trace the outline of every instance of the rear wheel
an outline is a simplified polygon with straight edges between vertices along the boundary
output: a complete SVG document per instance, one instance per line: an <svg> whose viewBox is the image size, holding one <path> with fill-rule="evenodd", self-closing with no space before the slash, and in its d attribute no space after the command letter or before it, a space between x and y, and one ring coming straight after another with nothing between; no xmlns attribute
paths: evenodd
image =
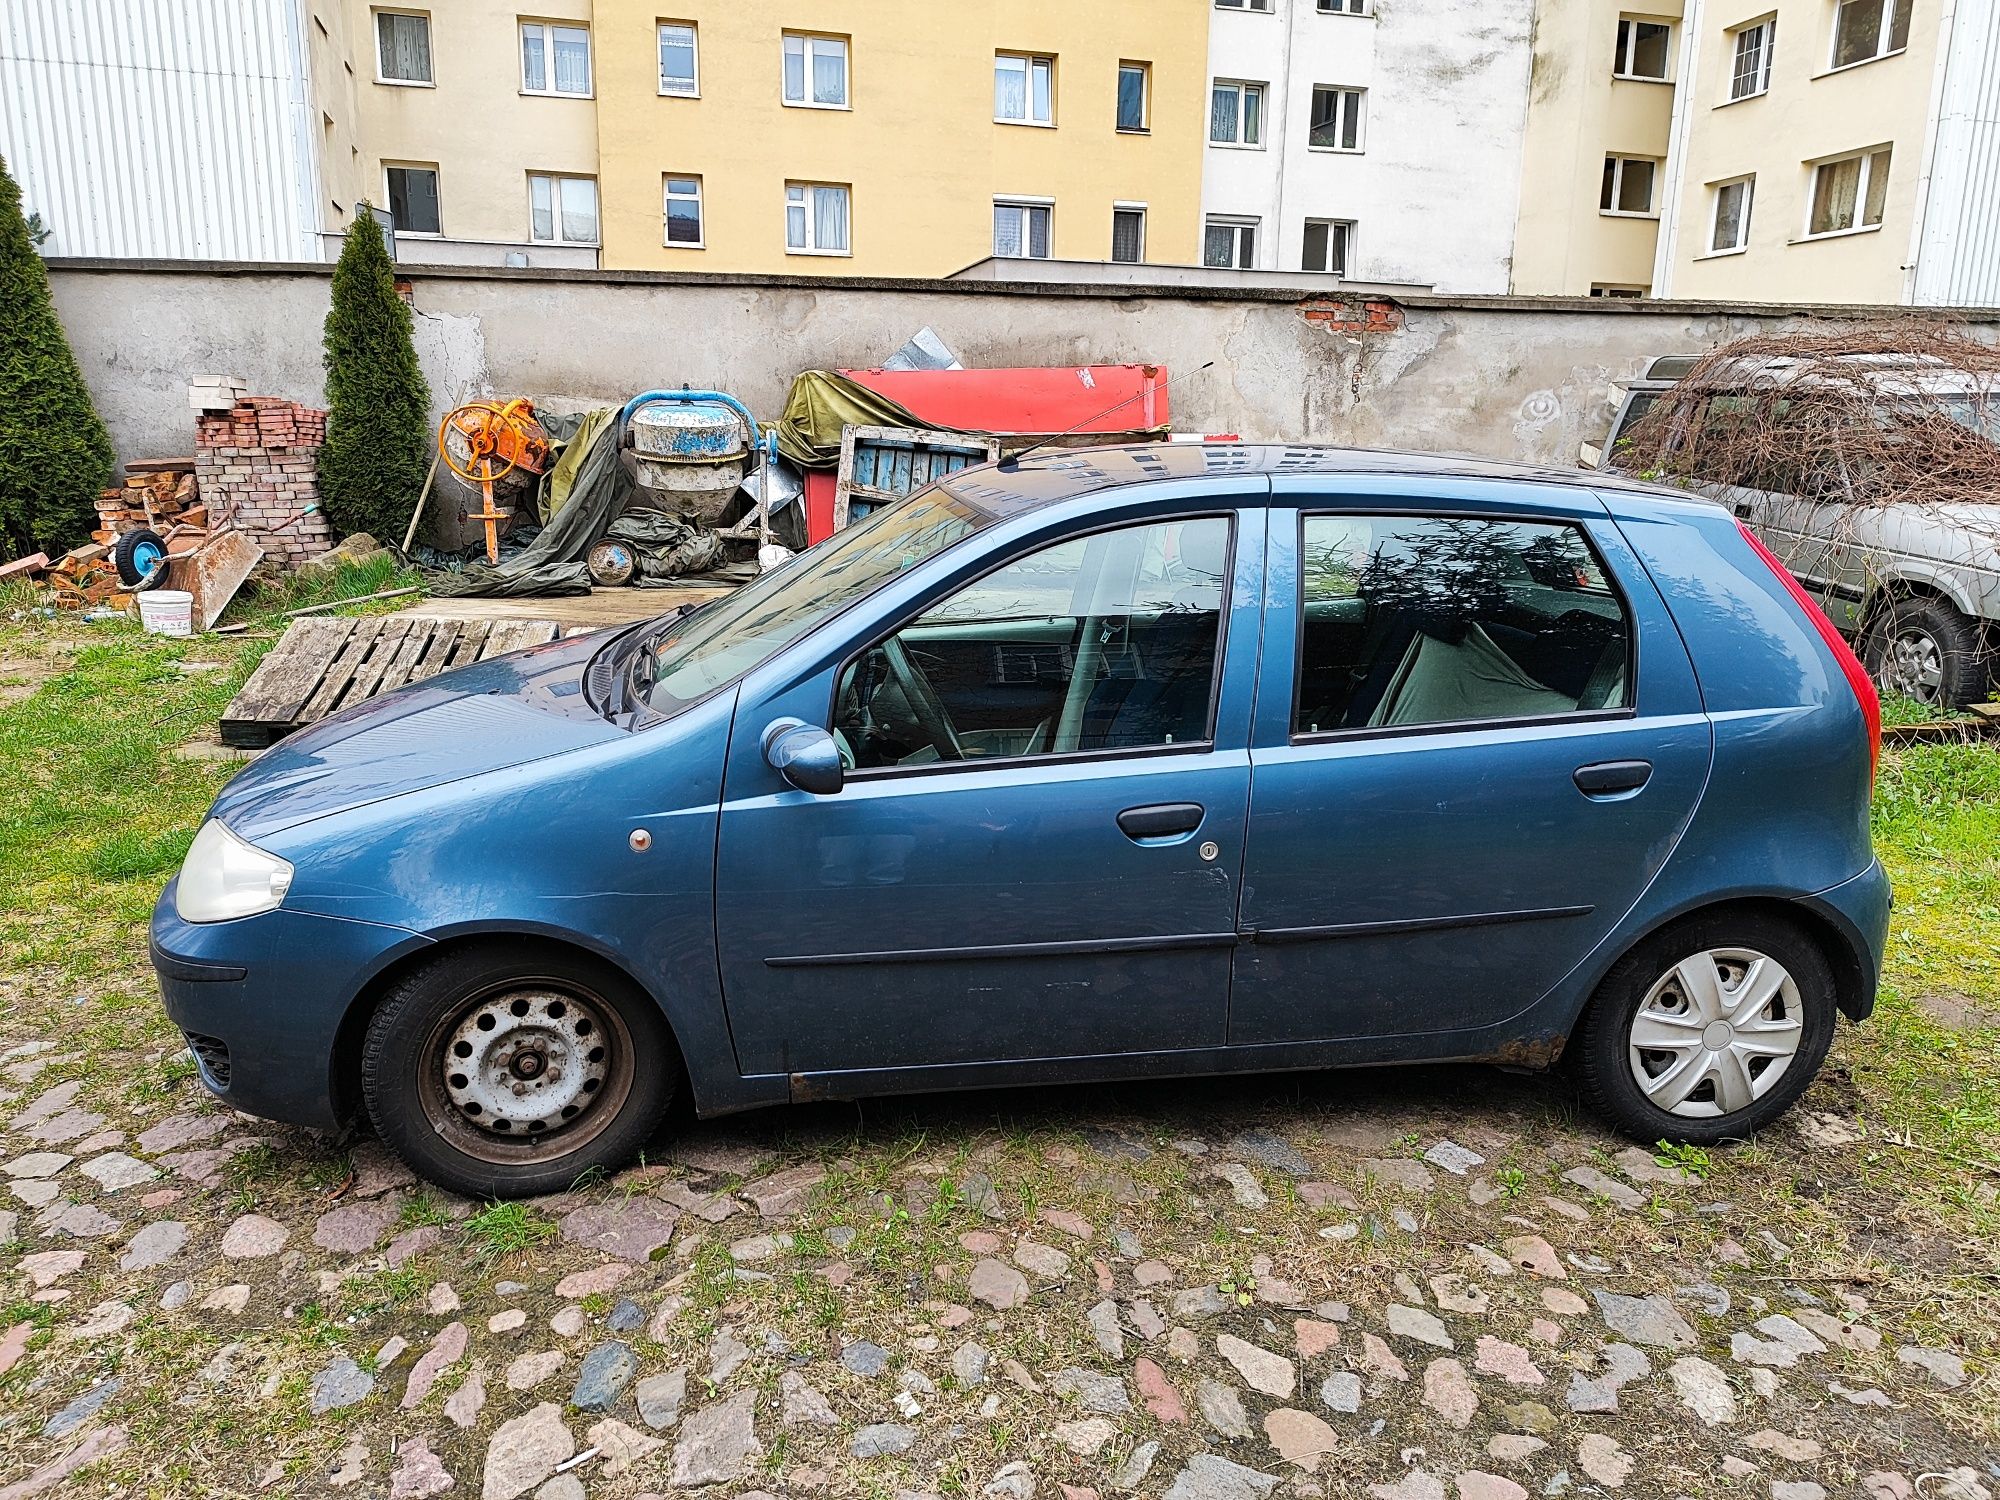
<svg viewBox="0 0 2000 1500"><path fill-rule="evenodd" d="M497 944L448 953L410 973L386 995L371 1020L363 1048L361 1088L376 1131L420 1176L476 1199L522 1197L568 1189L584 1172L623 1166L657 1126L673 1097L680 1067L668 1028L653 1001L606 964L525 944Z"/></svg>
<svg viewBox="0 0 2000 1500"><path fill-rule="evenodd" d="M1883 692L1909 697L1947 709L1957 709L1983 700L1988 690L1988 669L1978 624L1944 600L1926 597L1909 597L1891 601L1871 622L1863 644L1867 668Z"/></svg>
<svg viewBox="0 0 2000 1500"><path fill-rule="evenodd" d="M1762 913L1724 911L1692 919L1644 941L1616 965L1600 986L1582 1025L1578 1060L1582 1090L1593 1107L1617 1128L1646 1145L1665 1139L1704 1144L1747 1137L1783 1113L1804 1092L1826 1057L1833 1030L1837 993L1831 967L1815 942L1790 923Z"/></svg>

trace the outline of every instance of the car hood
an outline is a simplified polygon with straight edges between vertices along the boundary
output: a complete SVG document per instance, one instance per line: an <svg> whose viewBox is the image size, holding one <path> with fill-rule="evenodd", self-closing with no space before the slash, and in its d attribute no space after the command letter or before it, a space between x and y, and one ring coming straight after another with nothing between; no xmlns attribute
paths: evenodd
<svg viewBox="0 0 2000 1500"><path fill-rule="evenodd" d="M604 720L585 700L582 688L584 666L609 635L598 631L480 662L357 704L285 739L259 756L225 787L210 812L249 842L297 824L381 800L620 738L625 732Z"/></svg>

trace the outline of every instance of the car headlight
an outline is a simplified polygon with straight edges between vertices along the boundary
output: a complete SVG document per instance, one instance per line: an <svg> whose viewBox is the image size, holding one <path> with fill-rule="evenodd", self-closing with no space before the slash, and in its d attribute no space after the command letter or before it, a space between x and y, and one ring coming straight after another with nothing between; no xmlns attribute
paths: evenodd
<svg viewBox="0 0 2000 1500"><path fill-rule="evenodd" d="M276 909L282 902L294 875L291 863L255 847L233 834L220 820L209 819L196 834L180 872L175 903L180 918L191 923L210 923L249 916Z"/></svg>

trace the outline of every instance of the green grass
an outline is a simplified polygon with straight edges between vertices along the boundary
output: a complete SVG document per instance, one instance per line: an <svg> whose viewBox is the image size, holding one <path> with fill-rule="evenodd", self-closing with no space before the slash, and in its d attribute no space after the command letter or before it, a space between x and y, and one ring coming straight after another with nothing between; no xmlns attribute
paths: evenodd
<svg viewBox="0 0 2000 1500"><path fill-rule="evenodd" d="M550 1242L557 1236L557 1224L539 1216L521 1202L494 1202L465 1222L464 1235L468 1248L485 1259L494 1260L516 1255Z"/></svg>

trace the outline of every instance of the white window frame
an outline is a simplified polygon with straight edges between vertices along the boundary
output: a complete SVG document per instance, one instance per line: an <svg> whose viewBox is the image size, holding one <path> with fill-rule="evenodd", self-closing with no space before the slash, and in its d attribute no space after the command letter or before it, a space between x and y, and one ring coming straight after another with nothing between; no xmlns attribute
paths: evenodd
<svg viewBox="0 0 2000 1500"><path fill-rule="evenodd" d="M1150 62L1122 58L1118 64L1117 91L1114 95L1114 126L1117 133L1136 134L1150 134L1152 94L1152 66ZM1141 101L1140 122L1137 126L1129 126L1118 122L1118 109L1122 99L1122 79L1128 71L1139 73L1141 80Z"/></svg>
<svg viewBox="0 0 2000 1500"><path fill-rule="evenodd" d="M1319 14L1364 17L1372 14L1370 0L1317 0L1316 8Z"/></svg>
<svg viewBox="0 0 2000 1500"><path fill-rule="evenodd" d="M1611 283L1592 283L1588 293L1590 297L1603 299L1618 300L1642 299L1650 296L1650 286L1635 284Z"/></svg>
<svg viewBox="0 0 2000 1500"><path fill-rule="evenodd" d="M1013 209L1023 214L1020 223L1022 252L1016 256L1003 256L998 248L997 221L995 226L994 257L1000 259L1055 259L1053 214L1054 198L1040 196L998 195L992 201L996 216L1001 209ZM1046 242L1048 253L1043 256L1034 256L1028 248L1031 244L1028 214L1032 211L1040 211L1047 216Z"/></svg>
<svg viewBox="0 0 2000 1500"><path fill-rule="evenodd" d="M436 230L411 230L398 225L394 229L395 236L428 239L444 239L442 205L442 176L440 166L434 162L400 161L384 161L382 165L382 202L385 209L391 212L392 198L389 175L391 171L429 171L437 183L438 226Z"/></svg>
<svg viewBox="0 0 2000 1500"><path fill-rule="evenodd" d="M1710 184L1709 227L1707 249L1702 259L1741 254L1747 251L1755 204L1755 174L1746 174ZM1720 245L1717 241L1721 220L1720 212L1725 191L1736 186L1743 189L1742 205L1738 218L1738 238L1732 245Z"/></svg>
<svg viewBox="0 0 2000 1500"><path fill-rule="evenodd" d="M851 46L848 38L838 34L785 30L781 35L781 104L790 108L829 110L852 110ZM822 51L838 56L840 62L841 96L839 102L821 102L813 98L816 64ZM801 97L791 97L785 73L793 43L799 45L801 62Z"/></svg>
<svg viewBox="0 0 2000 1500"><path fill-rule="evenodd" d="M1230 78L1215 78L1211 82L1207 130L1207 146L1218 149L1262 150L1264 135L1262 127L1266 121L1269 98L1268 83ZM1238 95L1236 114L1237 138L1230 141L1218 141L1213 136L1214 120L1213 101L1215 93L1223 89L1233 89ZM1243 129L1247 113L1246 105L1248 97L1254 90L1258 101L1258 134L1256 140L1244 140Z"/></svg>
<svg viewBox="0 0 2000 1500"><path fill-rule="evenodd" d="M671 98L700 98L700 48L698 23L691 21L661 20L656 26L656 61L665 44L667 30L685 30L688 35L693 68L691 89L668 88L663 64L659 76L659 96Z"/></svg>
<svg viewBox="0 0 2000 1500"><path fill-rule="evenodd" d="M1250 13L1274 13L1275 0L1214 0L1215 8Z"/></svg>
<svg viewBox="0 0 2000 1500"><path fill-rule="evenodd" d="M1261 219L1253 216L1213 214L1204 216L1203 225L1202 263L1204 267L1220 269L1255 269L1257 245L1261 237ZM1223 267L1211 267L1207 259L1207 236L1211 228L1225 228L1232 231L1232 250L1230 263ZM1242 233L1245 229L1251 232L1250 266L1240 265L1242 255Z"/></svg>
<svg viewBox="0 0 2000 1500"><path fill-rule="evenodd" d="M595 66L594 44L588 23L561 20L521 19L518 26L517 43L519 50L519 92L525 96L573 99L594 99ZM580 32L584 35L586 86L582 91L564 90L556 87L555 33L559 30ZM531 32L540 32L543 47L546 87L530 88L526 67L526 42Z"/></svg>
<svg viewBox="0 0 2000 1500"><path fill-rule="evenodd" d="M1773 68L1776 17L1775 13L1735 28L1728 33L1730 43L1727 76L1727 96L1722 103L1731 104L1763 96L1769 91ZM1753 87L1741 93L1737 92L1737 66L1745 40L1760 33L1761 37L1757 74Z"/></svg>
<svg viewBox="0 0 2000 1500"><path fill-rule="evenodd" d="M1001 49L994 54L994 80L993 117L995 123L1040 128L1055 128L1057 111L1056 96L1056 55L1012 51ZM1023 81L1023 115L1017 117L1001 115L997 76L1003 63L1020 63ZM1034 77L1038 66L1046 71L1048 79L1048 114L1046 118L1034 118L1035 102Z"/></svg>
<svg viewBox="0 0 2000 1500"><path fill-rule="evenodd" d="M663 246L671 250L701 250L706 248L706 219L703 178L698 174L676 174L669 172L662 175L662 224ZM668 227L670 220L668 209L676 201L685 203L690 201L695 205L697 236L694 241L675 241L670 238ZM677 181L694 183L694 192L690 194L674 192L672 184Z"/></svg>
<svg viewBox="0 0 2000 1500"><path fill-rule="evenodd" d="M1354 255L1355 221L1328 217L1308 217L1305 221L1305 230L1323 225L1327 230L1328 260L1333 259L1332 253L1337 237L1341 251L1341 264L1337 269L1332 266L1313 267L1305 265L1303 235L1301 241L1301 270L1305 272L1336 275L1343 279L1351 279Z"/></svg>
<svg viewBox="0 0 2000 1500"><path fill-rule="evenodd" d="M1367 146L1367 88L1328 84L1314 84L1309 98L1308 149L1315 152L1345 154L1363 154ZM1315 144L1311 137L1312 105L1320 92L1330 92L1341 96L1335 112L1336 135L1349 112L1354 116L1354 133L1356 144L1352 146Z"/></svg>
<svg viewBox="0 0 2000 1500"><path fill-rule="evenodd" d="M1886 218L1886 187L1883 219L1872 223L1866 222L1867 204L1878 158L1889 157L1882 170L1893 171L1893 145L1883 144L1809 162L1804 205L1804 221L1799 241L1819 241L1880 231ZM1850 161L1860 161L1855 200L1855 222L1847 227L1815 232L1811 228L1814 205L1818 197L1820 172Z"/></svg>
<svg viewBox="0 0 2000 1500"><path fill-rule="evenodd" d="M1659 198L1663 163L1657 158L1611 152L1606 152L1606 160L1617 163L1614 173L1610 207L1605 207L1600 193L1600 216L1656 220L1660 217ZM1622 209L1617 206L1622 196L1622 187L1627 166L1634 163L1644 163L1649 166L1652 176L1647 209L1643 211Z"/></svg>
<svg viewBox="0 0 2000 1500"><path fill-rule="evenodd" d="M1146 260L1147 238L1149 223L1148 205L1142 202L1124 201L1113 201L1113 226L1111 262L1115 264L1143 264ZM1134 261L1118 261L1115 254L1117 217L1121 214L1136 214L1139 219L1139 232L1138 255Z"/></svg>
<svg viewBox="0 0 2000 1500"><path fill-rule="evenodd" d="M393 87L435 88L435 37L431 13L425 10L391 6L371 7L370 22L376 66L374 82ZM423 20L426 36L426 50L431 69L431 77L424 79L406 79L387 76L383 68L382 36L379 19L384 14L417 18Z"/></svg>
<svg viewBox="0 0 2000 1500"><path fill-rule="evenodd" d="M1674 29L1672 23L1663 19L1621 12L1616 25L1624 31L1623 45L1616 48L1613 77L1621 81L1671 82L1673 73ZM1664 71L1659 75L1643 74L1632 71L1632 60L1638 50L1638 29L1641 25L1661 27L1667 34L1663 55Z"/></svg>
<svg viewBox="0 0 2000 1500"><path fill-rule="evenodd" d="M529 172L528 179L530 210L530 244L598 248L602 241L602 205L596 177L584 174L539 172ZM562 185L568 182L589 183L593 205L593 219L596 225L596 236L587 241L567 238L562 231ZM546 238L538 237L534 231L534 186L538 179L549 183L552 237Z"/></svg>
<svg viewBox="0 0 2000 1500"><path fill-rule="evenodd" d="M1826 56L1828 72L1837 72L1865 65L1907 52L1907 38L1902 46L1890 46L1896 14L1900 6L1908 6L1911 13L1906 16L1906 27L1914 24L1914 0L1883 0L1882 14L1876 37L1877 49L1868 55L1846 63L1837 62L1842 15L1849 5L1861 0L1835 0Z"/></svg>
<svg viewBox="0 0 2000 1500"><path fill-rule="evenodd" d="M785 183L786 231L786 254L838 257L851 257L854 233L852 191L851 184L789 180ZM848 245L844 248L821 248L813 243L817 195L824 191L837 191L845 195L847 204L846 223ZM789 229L789 212L794 202L792 195L796 190L803 195L798 201L804 211L803 244L792 245Z"/></svg>

